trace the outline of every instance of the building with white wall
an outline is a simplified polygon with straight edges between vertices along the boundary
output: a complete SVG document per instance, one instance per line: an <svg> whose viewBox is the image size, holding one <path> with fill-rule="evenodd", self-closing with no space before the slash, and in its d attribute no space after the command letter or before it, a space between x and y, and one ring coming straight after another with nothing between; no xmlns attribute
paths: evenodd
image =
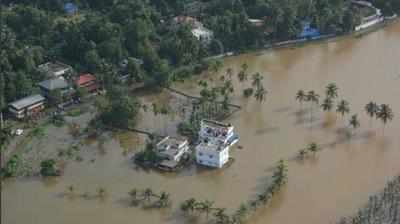
<svg viewBox="0 0 400 224"><path fill-rule="evenodd" d="M231 124L227 124L215 121L207 120L202 120L200 129L199 134L199 143L196 147L195 152L196 162L201 165L211 167L218 168L222 168L229 160L230 156L229 152L230 150L230 146L234 145L238 140L238 136L234 132L234 128Z"/></svg>
<svg viewBox="0 0 400 224"><path fill-rule="evenodd" d="M218 145L211 142L202 142L196 146L196 162L201 165L211 167L218 168L222 168L229 160L229 148L231 148L227 145Z"/></svg>
<svg viewBox="0 0 400 224"><path fill-rule="evenodd" d="M158 156L164 159L172 161L179 162L183 155L188 152L189 148L188 140L184 139L180 139L167 136L168 137L166 137L156 144L156 146L154 150Z"/></svg>

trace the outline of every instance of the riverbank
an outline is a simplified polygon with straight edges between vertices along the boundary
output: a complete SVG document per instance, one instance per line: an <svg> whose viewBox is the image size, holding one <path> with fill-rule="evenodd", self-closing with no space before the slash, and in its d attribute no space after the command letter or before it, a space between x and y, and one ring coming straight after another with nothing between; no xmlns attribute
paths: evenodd
<svg viewBox="0 0 400 224"><path fill-rule="evenodd" d="M349 33L339 34L330 34L322 35L317 38L311 39L306 38L293 40L283 41L265 45L262 47L243 50L236 52L228 52L224 54L209 57L204 60L221 59L237 56L241 54L254 53L262 51L270 51L289 48L299 47L303 47L310 44L322 43L326 42L337 41L343 38L350 37L360 37L365 35L369 33L377 31L389 25L394 24L400 22L400 18L396 17L386 19L382 22L376 24L367 28L358 31L354 31Z"/></svg>

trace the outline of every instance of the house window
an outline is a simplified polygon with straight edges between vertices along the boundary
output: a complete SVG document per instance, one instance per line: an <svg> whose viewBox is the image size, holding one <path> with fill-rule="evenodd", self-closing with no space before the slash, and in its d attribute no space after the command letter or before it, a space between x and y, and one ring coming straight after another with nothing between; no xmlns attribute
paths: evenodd
<svg viewBox="0 0 400 224"><path fill-rule="evenodd" d="M212 159L213 157L213 155L209 155L209 158Z"/></svg>

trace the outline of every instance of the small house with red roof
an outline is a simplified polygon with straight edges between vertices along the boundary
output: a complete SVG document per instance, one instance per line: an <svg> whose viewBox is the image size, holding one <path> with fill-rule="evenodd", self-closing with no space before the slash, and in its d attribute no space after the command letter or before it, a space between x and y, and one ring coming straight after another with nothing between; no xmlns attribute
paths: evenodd
<svg viewBox="0 0 400 224"><path fill-rule="evenodd" d="M95 92L98 90L99 86L97 82L97 80L95 76L91 74L87 73L86 74L82 74L75 80L75 84L77 88L84 88L90 93Z"/></svg>

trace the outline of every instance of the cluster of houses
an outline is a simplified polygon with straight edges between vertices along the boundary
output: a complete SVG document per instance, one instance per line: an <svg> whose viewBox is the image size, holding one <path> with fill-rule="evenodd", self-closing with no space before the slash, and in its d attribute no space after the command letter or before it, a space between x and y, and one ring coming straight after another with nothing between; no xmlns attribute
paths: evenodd
<svg viewBox="0 0 400 224"><path fill-rule="evenodd" d="M76 89L83 88L90 92L95 92L100 88L94 75L90 74L80 74L77 78L69 80L73 70L71 66L58 62L48 62L38 66L38 70L46 75L47 79L36 84L40 90L40 94L31 95L10 103L8 106L10 114L14 116L15 118L20 119L36 115L44 109L47 102L52 100L52 94L54 91L58 91L63 99L67 101L71 101Z"/></svg>
<svg viewBox="0 0 400 224"><path fill-rule="evenodd" d="M238 135L235 134L233 125L209 120L202 120L201 123L199 133L199 139L194 149L195 160L197 164L208 167L217 168L222 168L225 164L229 162L230 157L229 154L231 146L238 142ZM177 166L185 154L189 153L190 149L188 141L184 139L173 138L168 136L161 140L154 149L156 154L160 157L164 159L159 165L163 167L172 169Z"/></svg>

